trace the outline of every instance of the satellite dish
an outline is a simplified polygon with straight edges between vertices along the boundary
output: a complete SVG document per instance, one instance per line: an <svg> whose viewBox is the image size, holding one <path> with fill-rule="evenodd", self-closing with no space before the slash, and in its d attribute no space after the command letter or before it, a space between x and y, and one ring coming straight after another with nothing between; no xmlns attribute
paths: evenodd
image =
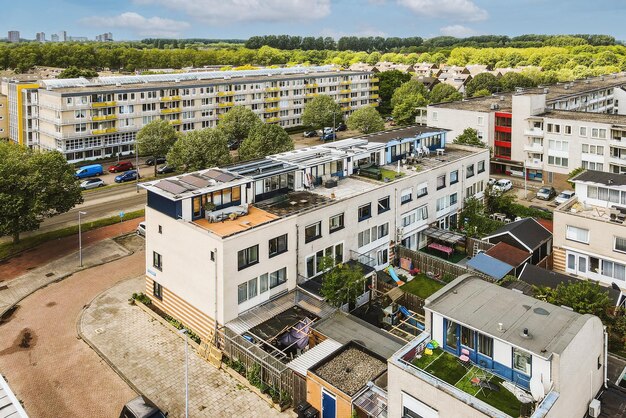
<svg viewBox="0 0 626 418"><path fill-rule="evenodd" d="M541 378L538 376L533 376L530 380L530 388L531 394L534 400L538 401L542 400L545 394L544 389L543 383L541 382Z"/></svg>

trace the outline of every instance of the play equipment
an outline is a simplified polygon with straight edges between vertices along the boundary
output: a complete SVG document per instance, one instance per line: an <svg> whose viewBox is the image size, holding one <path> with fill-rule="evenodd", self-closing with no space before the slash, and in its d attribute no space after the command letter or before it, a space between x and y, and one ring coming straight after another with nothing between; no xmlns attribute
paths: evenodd
<svg viewBox="0 0 626 418"><path fill-rule="evenodd" d="M426 330L425 329L424 325L417 321L408 309L401 305L399 306L399 310L407 319L409 324L421 330L422 331Z"/></svg>
<svg viewBox="0 0 626 418"><path fill-rule="evenodd" d="M392 278L396 283L398 286L402 286L404 283L404 282L400 280L398 276L392 266L389 266L386 271Z"/></svg>

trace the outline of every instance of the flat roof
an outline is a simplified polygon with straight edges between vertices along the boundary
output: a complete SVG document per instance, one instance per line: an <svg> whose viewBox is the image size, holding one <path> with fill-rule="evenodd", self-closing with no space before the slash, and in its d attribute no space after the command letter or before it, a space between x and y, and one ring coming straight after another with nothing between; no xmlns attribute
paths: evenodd
<svg viewBox="0 0 626 418"><path fill-rule="evenodd" d="M512 97L511 93L503 93L484 97L464 99L457 101L431 104L429 107L451 108L451 109L462 110L486 112L498 111L499 112L512 112ZM493 104L498 104L498 109L492 109Z"/></svg>
<svg viewBox="0 0 626 418"><path fill-rule="evenodd" d="M539 117L570 120L582 120L588 122L622 125L626 126L626 115L625 115L579 111L565 110L551 110L541 114L532 117Z"/></svg>
<svg viewBox="0 0 626 418"><path fill-rule="evenodd" d="M362 136L356 137L356 139L363 139L369 142L384 143L407 138L413 138L425 133L437 133L446 132L446 129L417 125L404 127L383 131Z"/></svg>
<svg viewBox="0 0 626 418"><path fill-rule="evenodd" d="M344 345L332 339L328 338L311 348L293 360L289 362L286 366L303 376L306 376L307 371L313 366L329 356L333 353L340 349Z"/></svg>
<svg viewBox="0 0 626 418"><path fill-rule="evenodd" d="M226 220L218 222L210 222L206 219L203 218L192 221L195 225L212 232L222 237L225 237L272 221L280 217L249 204L247 215L239 216L234 220Z"/></svg>
<svg viewBox="0 0 626 418"><path fill-rule="evenodd" d="M530 258L532 254L530 252L522 250L516 247L510 245L504 242L499 242L494 246L486 251L484 253L488 255L503 262L515 267L519 266Z"/></svg>
<svg viewBox="0 0 626 418"><path fill-rule="evenodd" d="M318 207L327 205L331 200L331 199L322 195L308 191L291 191L289 192L270 199L264 200L256 204L256 206L272 214L280 217L287 216Z"/></svg>
<svg viewBox="0 0 626 418"><path fill-rule="evenodd" d="M580 182L596 184L608 186L626 186L626 174L619 174L600 171L592 170L586 170L574 177L571 181L576 182Z"/></svg>
<svg viewBox="0 0 626 418"><path fill-rule="evenodd" d="M354 316L340 311L337 311L331 316L315 324L312 328L318 332L341 343L346 344L351 341L355 341L384 358L389 358L407 342Z"/></svg>
<svg viewBox="0 0 626 418"><path fill-rule="evenodd" d="M591 315L582 315L568 309L553 305L485 281L468 273L458 278L426 299L425 308L454 321L511 344L545 359L549 359L553 353L561 354L587 321L597 318ZM523 329L528 329L529 337L524 337Z"/></svg>

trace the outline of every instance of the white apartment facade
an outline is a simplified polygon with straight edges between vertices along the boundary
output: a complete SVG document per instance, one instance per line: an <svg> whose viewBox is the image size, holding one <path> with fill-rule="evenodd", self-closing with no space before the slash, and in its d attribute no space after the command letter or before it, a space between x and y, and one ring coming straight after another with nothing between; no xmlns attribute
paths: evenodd
<svg viewBox="0 0 626 418"><path fill-rule="evenodd" d="M394 140L377 142L363 138L345 140L268 157L264 159L142 184L148 192L146 212L147 244L146 292L158 307L180 320L203 337L211 336L216 323L223 325L256 306L296 288L298 284L322 274L319 263L323 257L332 257L337 263L355 260L375 269L385 268L392 258L394 243L399 242L416 249L426 244L420 233L433 224L448 228L455 224L464 198L481 195L488 177L488 151L465 147L448 147L446 155L424 159L422 170L417 172L399 163L401 176L386 182L364 177L372 162L396 171L399 164L387 164L385 155L397 140L397 134L407 143L435 138L442 142L432 146L439 148L445 141L445 132L432 130L418 135L399 132L389 134ZM217 212L235 208L245 215L208 222ZM216 206L206 207L205 201L211 201Z"/></svg>
<svg viewBox="0 0 626 418"><path fill-rule="evenodd" d="M219 119L233 107L239 105L251 108L265 123L275 123L286 128L301 125L301 116L306 102L318 95L328 95L338 102L346 116L362 106L378 106L377 81L372 72L340 71L331 66L233 71L212 71L139 76L102 77L93 79L52 79L29 83L6 80L2 81L2 94L9 96L10 110L10 138L16 142L46 150L57 150L63 153L69 162L80 161L133 152L136 133L146 124L155 119L166 120L181 132L218 126Z"/></svg>

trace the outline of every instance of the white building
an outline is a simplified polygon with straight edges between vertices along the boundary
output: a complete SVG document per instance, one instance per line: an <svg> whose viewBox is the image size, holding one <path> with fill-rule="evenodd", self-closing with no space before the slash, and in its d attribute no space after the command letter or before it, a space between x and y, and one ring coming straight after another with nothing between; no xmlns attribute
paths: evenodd
<svg viewBox="0 0 626 418"><path fill-rule="evenodd" d="M444 152L445 131L421 127L410 127L288 152L263 159L142 184L148 192L146 212L147 253L146 292L158 307L180 320L203 337L212 335L215 323L226 324L250 309L296 288L298 284L322 274L318 265L323 257L332 257L338 262L357 261L369 268L384 269L393 256L393 243L401 241L408 247L416 249L427 245L423 231L432 224L446 229L457 224L457 214L465 197L481 195L488 177L488 150L465 147L447 147ZM403 161L410 153L429 148L429 155L422 157L417 171ZM228 215L238 211L242 216Z"/></svg>

